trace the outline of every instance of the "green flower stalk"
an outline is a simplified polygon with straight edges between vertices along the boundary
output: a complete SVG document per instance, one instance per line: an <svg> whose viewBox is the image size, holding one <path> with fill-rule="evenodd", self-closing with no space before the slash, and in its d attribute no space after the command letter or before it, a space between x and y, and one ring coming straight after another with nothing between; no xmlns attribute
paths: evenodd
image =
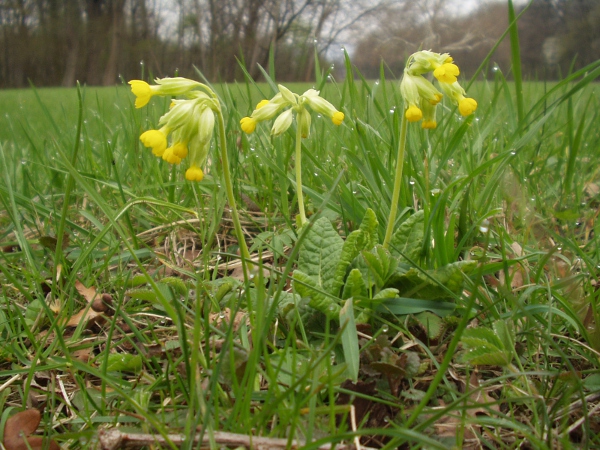
<svg viewBox="0 0 600 450"><path fill-rule="evenodd" d="M307 106L314 112L330 118L337 127L344 121L344 113L337 110L331 103L319 96L319 91L309 89L301 95L293 93L283 85L278 85L279 91L271 100L263 100L259 102L251 115L240 120L241 129L249 135L255 131L257 123L275 118L271 131L271 136L278 136L288 130L292 123L295 115L297 126L296 132L295 155L296 164L295 170L299 212L300 216L300 226L304 225L307 221L305 212L302 187L301 154L301 139L310 136L311 116Z"/></svg>
<svg viewBox="0 0 600 450"><path fill-rule="evenodd" d="M397 213L399 196L401 185L408 123L421 121L421 127L428 130L435 129L437 125L436 118L436 108L445 94L457 106L462 116L468 116L474 113L477 108L477 103L474 99L466 97L466 93L457 80L460 71L450 55L446 53L441 54L429 51L419 51L410 56L407 61L400 87L401 94L404 101L404 113L401 120L398 152L396 164L396 172L390 212L383 247L388 248L393 232ZM424 75L431 73L438 82L439 90Z"/></svg>
<svg viewBox="0 0 600 450"><path fill-rule="evenodd" d="M136 97L135 104L136 108L140 108L148 104L153 96L178 96L183 97L172 101L168 112L159 119L159 129L146 131L139 137L144 146L152 149L152 153L170 164L178 165L188 157L189 163L184 177L190 181L201 182L205 175L201 168L206 161L214 132L215 122L218 126L219 141L226 192L239 245L245 274L250 255L246 245L235 202L228 160L224 120L219 99L212 89L201 83L181 77L171 78L155 79L156 85L152 85L140 80L129 81L133 93Z"/></svg>

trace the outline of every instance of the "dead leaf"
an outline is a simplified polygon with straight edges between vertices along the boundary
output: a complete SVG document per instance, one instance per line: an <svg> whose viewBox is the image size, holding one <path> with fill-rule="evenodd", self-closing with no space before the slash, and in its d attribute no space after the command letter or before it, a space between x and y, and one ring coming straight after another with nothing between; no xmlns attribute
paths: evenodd
<svg viewBox="0 0 600 450"><path fill-rule="evenodd" d="M41 414L39 410L35 409L30 409L18 413L8 419L5 424L3 445L8 450L41 450L45 448L52 450L60 450L59 445L51 439L44 438L37 436L28 436L35 432L41 420Z"/></svg>
<svg viewBox="0 0 600 450"><path fill-rule="evenodd" d="M588 183L587 182L584 189L589 196L593 197L599 194L600 194L600 187L598 184L591 182Z"/></svg>
<svg viewBox="0 0 600 450"><path fill-rule="evenodd" d="M222 312L218 313L211 313L209 316L209 321L215 326L223 330L226 330L231 320L231 311L229 308L225 308ZM247 319L247 315L239 310L235 316L233 322L233 330L236 331L238 330L242 322Z"/></svg>
<svg viewBox="0 0 600 450"><path fill-rule="evenodd" d="M108 294L103 294L99 296L94 286L87 287L77 279L75 286L77 290L87 301L87 305L82 308L79 312L70 317L70 318L66 324L67 327L76 327L83 322L85 328L88 328L96 324L100 325L106 321L106 317L103 313L108 309L108 304L112 302L112 297Z"/></svg>
<svg viewBox="0 0 600 450"><path fill-rule="evenodd" d="M496 401L483 389L481 389L478 377L477 370L471 373L469 384L469 389L473 391L469 397L473 404L484 404L489 406L468 409L468 414L473 417L479 414L484 414L489 415L490 411L499 412L499 405L494 403Z"/></svg>
<svg viewBox="0 0 600 450"><path fill-rule="evenodd" d="M95 311L90 307L86 306L77 313L70 317L69 321L66 324L67 327L77 327L80 323L84 323L84 328L87 328L96 324L103 324L106 320L105 316L101 313Z"/></svg>
<svg viewBox="0 0 600 450"><path fill-rule="evenodd" d="M88 347L88 348L72 351L72 356L76 359L85 363L86 363L90 360L92 353L93 348L92 347Z"/></svg>
<svg viewBox="0 0 600 450"><path fill-rule="evenodd" d="M93 302L93 301L96 297L97 293L95 287L91 286L89 288L82 284L78 279L75 283L75 287L80 294L89 302L87 303Z"/></svg>

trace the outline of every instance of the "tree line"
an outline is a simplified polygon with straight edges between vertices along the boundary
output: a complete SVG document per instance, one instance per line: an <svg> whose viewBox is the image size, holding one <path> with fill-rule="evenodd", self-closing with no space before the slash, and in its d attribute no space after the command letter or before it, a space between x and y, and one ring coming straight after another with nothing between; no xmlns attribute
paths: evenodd
<svg viewBox="0 0 600 450"><path fill-rule="evenodd" d="M194 65L211 81L232 81L244 77L242 66L255 78L260 77L259 64L266 68L273 61L278 80L311 80L316 56L325 65L332 57L331 46L338 46L342 35L353 51L353 61L365 76L378 76L382 59L393 75L400 75L406 56L422 47L451 52L467 74L472 73L507 27L506 1L486 2L467 14L460 14L455 0L294 0L3 0L0 5L0 88L23 87L30 82L38 86L73 86L76 81L90 85L113 85L123 79L176 75L195 77ZM600 57L600 3L596 0L533 0L519 22L524 73L535 78L554 77L569 70L573 66L581 66ZM510 50L506 44L496 50L494 61L505 70L509 70Z"/></svg>

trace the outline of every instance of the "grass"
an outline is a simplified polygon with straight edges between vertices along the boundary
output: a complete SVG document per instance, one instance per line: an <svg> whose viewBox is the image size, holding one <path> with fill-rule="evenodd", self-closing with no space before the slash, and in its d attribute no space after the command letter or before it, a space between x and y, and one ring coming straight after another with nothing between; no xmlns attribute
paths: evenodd
<svg viewBox="0 0 600 450"><path fill-rule="evenodd" d="M290 278L306 235L296 233L297 202L293 173L294 131L272 140L263 124L254 135L241 135L238 122L258 100L272 95L272 85L251 83L215 87L226 107L227 135L234 182L248 244L261 269L252 281L240 277L237 247L222 186L220 162L213 147L205 181L195 184L184 181L182 168L170 168L138 143L139 132L154 127L169 101L155 98L147 109L135 110L128 88L81 88L82 117L80 122L77 89L51 89L0 92L0 247L0 335L0 404L2 427L9 415L25 407L43 408L43 431L67 448L94 448L103 429L150 433L165 440L164 448L198 448L191 438L178 443L173 434L202 435L209 446L221 446L221 432L305 441L308 448L360 439L366 446L448 448L575 448L600 446L600 314L597 286L600 263L596 217L600 192L598 110L598 63L558 83L523 82L522 101L499 71L494 79L474 82L468 92L480 103L475 117L463 120L450 104L443 106L436 131L409 127L397 227L419 210L424 211L424 239L417 258L405 264L427 274L461 261L477 261L474 270L460 278L460 289L450 290L436 279L404 294L404 302L392 313L375 309L366 328L360 328L360 383L349 384L342 342L346 335L336 322L294 306ZM340 128L315 117L310 138L303 141L303 175L309 218L328 217L344 238L358 228L369 207L376 213L378 238L383 239L391 201L401 99L396 81L347 78L339 84L317 73L323 96L347 114ZM509 363L465 362L462 355L474 330L483 329L502 337L501 321L514 331L514 338L494 343ZM88 305L94 294L107 298L111 306L98 317ZM406 309L417 300L438 301L425 313ZM291 84L287 87L299 94L311 86Z"/></svg>

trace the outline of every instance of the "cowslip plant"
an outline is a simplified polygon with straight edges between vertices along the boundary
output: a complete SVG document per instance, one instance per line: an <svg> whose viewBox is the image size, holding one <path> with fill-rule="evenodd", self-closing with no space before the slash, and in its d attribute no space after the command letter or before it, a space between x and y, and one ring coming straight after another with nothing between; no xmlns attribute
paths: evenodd
<svg viewBox="0 0 600 450"><path fill-rule="evenodd" d="M422 121L422 129L435 129L437 125L435 113L436 107L441 101L444 95L448 96L458 107L461 116L468 116L474 113L477 107L477 103L474 99L465 97L466 93L457 80L460 71L450 55L446 53L441 54L429 51L419 51L410 56L407 61L400 87L401 94L404 101L404 113L401 118L399 143L396 164L396 171L390 211L383 246L388 247L394 230L399 198L406 145L407 124ZM440 92L424 75L432 72L441 90Z"/></svg>
<svg viewBox="0 0 600 450"><path fill-rule="evenodd" d="M338 110L329 102L321 97L316 89L310 89L299 95L292 92L283 85L278 85L279 91L272 99L259 102L250 116L241 119L240 124L243 131L248 134L254 133L257 123L275 118L271 131L271 136L278 136L288 130L292 123L295 114L296 121L295 162L295 171L300 222L301 227L307 222L304 205L302 186L301 157L301 139L309 137L311 124L311 117L309 109L317 113L330 118L335 125L340 126L344 119L344 113Z"/></svg>
<svg viewBox="0 0 600 450"><path fill-rule="evenodd" d="M151 148L153 154L171 164L180 164L183 159L189 156L189 166L185 174L186 180L199 182L205 177L201 167L205 163L213 136L216 116L218 126L220 151L227 197L244 267L251 258L246 245L236 206L228 159L224 118L218 96L210 87L202 83L182 77L155 79L156 85L152 85L140 80L130 80L132 93L136 96L135 107L140 108L148 104L153 96L179 96L184 98L172 100L169 110L159 119L159 130L148 130L141 134L140 139L145 146ZM171 146L167 143L170 136Z"/></svg>

